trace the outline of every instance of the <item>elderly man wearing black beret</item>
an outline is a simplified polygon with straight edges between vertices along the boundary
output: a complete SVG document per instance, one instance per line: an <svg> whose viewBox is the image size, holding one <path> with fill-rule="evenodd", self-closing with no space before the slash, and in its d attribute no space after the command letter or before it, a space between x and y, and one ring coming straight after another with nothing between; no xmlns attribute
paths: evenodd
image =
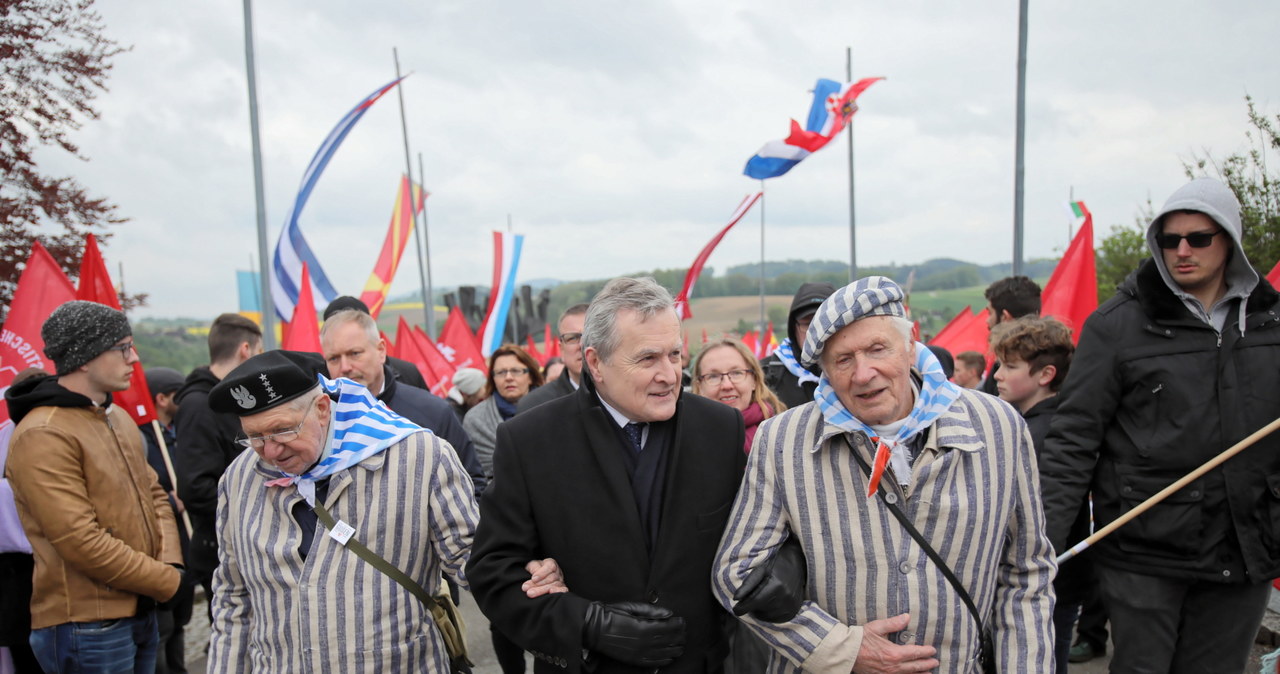
<svg viewBox="0 0 1280 674"><path fill-rule="evenodd" d="M248 449L232 462L219 486L217 521L220 563L214 577L213 621L208 670L226 673L313 671L324 672L450 671L445 644L421 595L439 596L442 572L466 588L463 567L469 556L478 513L470 478L447 442L391 411L363 386L349 379L328 380L323 360L316 354L274 351L254 356L227 375L210 393L209 404L216 411L237 414L244 432L239 442ZM409 580L392 578L395 569Z"/></svg>
<svg viewBox="0 0 1280 674"><path fill-rule="evenodd" d="M18 424L12 436L6 471L35 560L31 613L32 649L45 672L154 671L158 638L155 602L170 600L180 588L182 559L178 531L166 494L146 460L141 435L125 411L112 404L111 393L128 389L133 368L138 361L127 319L122 312L94 302L71 301L56 308L40 329L46 355L56 376L30 378L5 392L11 417Z"/></svg>

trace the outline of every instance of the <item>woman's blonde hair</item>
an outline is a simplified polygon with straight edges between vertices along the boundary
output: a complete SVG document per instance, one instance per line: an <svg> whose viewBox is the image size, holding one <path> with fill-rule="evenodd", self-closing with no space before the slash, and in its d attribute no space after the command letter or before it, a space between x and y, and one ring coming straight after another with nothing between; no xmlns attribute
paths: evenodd
<svg viewBox="0 0 1280 674"><path fill-rule="evenodd" d="M692 363L692 389L695 394L702 395L700 378L703 359L706 354L716 348L727 347L735 349L743 359L755 380L752 402L757 402L761 404L764 417L768 418L785 410L786 407L766 384L763 371L757 359L748 347L739 340L731 337L723 337L704 345Z"/></svg>

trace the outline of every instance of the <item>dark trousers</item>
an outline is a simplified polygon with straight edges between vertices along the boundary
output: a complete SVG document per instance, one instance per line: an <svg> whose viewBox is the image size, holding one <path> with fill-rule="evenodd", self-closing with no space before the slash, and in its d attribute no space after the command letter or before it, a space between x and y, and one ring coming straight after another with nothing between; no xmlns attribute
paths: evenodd
<svg viewBox="0 0 1280 674"><path fill-rule="evenodd" d="M1270 583L1232 584L1162 578L1129 572L1098 565L1096 569L1110 618L1115 649L1111 662L1111 674L1214 674L1236 674L1246 671L1252 645L1262 620L1269 596Z"/></svg>
<svg viewBox="0 0 1280 674"><path fill-rule="evenodd" d="M1097 652L1105 652L1109 637L1107 625L1109 616L1099 588L1095 584L1087 594L1082 606L1076 628L1079 641L1090 643Z"/></svg>

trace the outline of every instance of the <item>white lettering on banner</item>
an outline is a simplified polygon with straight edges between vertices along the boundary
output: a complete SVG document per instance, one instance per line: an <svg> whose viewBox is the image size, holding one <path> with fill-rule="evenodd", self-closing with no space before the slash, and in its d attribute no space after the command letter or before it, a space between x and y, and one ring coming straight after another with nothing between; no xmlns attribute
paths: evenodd
<svg viewBox="0 0 1280 674"><path fill-rule="evenodd" d="M9 329L4 329L0 336L0 343L11 348L27 368L34 367L45 368L45 363L38 350L34 345ZM0 363L4 358L0 357Z"/></svg>

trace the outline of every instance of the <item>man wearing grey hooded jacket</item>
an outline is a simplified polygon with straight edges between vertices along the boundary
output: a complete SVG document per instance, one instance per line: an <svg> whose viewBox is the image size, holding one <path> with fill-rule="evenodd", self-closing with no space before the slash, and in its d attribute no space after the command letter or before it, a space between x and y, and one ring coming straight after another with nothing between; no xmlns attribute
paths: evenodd
<svg viewBox="0 0 1280 674"><path fill-rule="evenodd" d="M1040 464L1048 534L1060 553L1087 493L1092 490L1096 526L1102 527L1280 415L1280 295L1251 267L1242 249L1240 207L1232 191L1219 181L1202 177L1174 192L1150 225L1146 238L1152 254L1085 323ZM1242 672L1266 607L1270 579L1280 575L1280 435L1272 435L1223 464L1121 528L1091 549L1112 623L1115 648L1111 672Z"/></svg>

